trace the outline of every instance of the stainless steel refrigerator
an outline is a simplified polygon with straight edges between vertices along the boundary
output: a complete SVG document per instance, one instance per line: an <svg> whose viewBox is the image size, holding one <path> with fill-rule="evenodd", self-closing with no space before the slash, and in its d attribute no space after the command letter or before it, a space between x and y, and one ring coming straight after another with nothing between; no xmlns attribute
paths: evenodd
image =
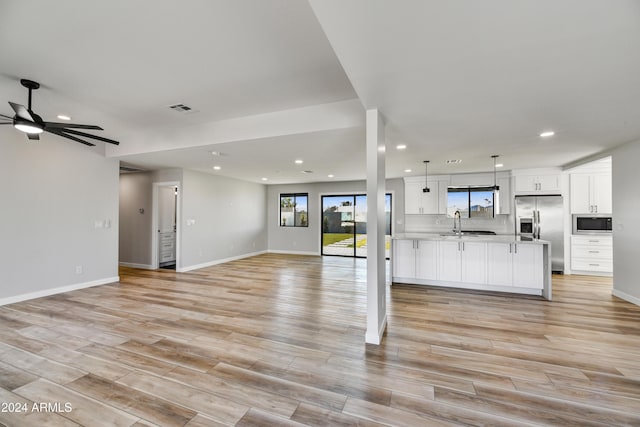
<svg viewBox="0 0 640 427"><path fill-rule="evenodd" d="M563 200L561 195L550 195L548 196L515 196L515 220L516 234L524 239L540 239L550 241L551 245L552 271L555 273L564 273L564 251L563 208Z"/></svg>

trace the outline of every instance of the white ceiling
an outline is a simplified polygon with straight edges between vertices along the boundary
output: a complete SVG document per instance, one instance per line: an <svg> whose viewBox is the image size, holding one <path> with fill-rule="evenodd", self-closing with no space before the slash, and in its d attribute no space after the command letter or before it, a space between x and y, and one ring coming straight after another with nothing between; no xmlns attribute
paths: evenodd
<svg viewBox="0 0 640 427"><path fill-rule="evenodd" d="M122 145L106 154L146 168L183 167L259 182L264 175L272 183L364 179L364 130L362 121L339 120L344 102L357 97L365 108L380 108L388 126L387 176L393 177L423 174L422 160L430 160L430 173L471 172L491 169L491 154L500 154L506 169L564 165L640 137L640 3L636 0L529 0L445 1L431 0L320 0L302 1L280 0L192 0L188 3L165 0L87 2L82 0L50 1L0 0L0 113L11 115L7 100L26 104L26 90L18 84L19 77L41 81L43 88L34 93L34 110L48 120L63 112L71 115L75 122L95 123L105 127L104 136L120 140ZM319 104L336 114L324 127L311 126ZM181 115L166 108L175 103L185 103L197 111ZM280 122L267 132L254 123L268 121L280 114ZM555 137L541 141L537 133L551 128L557 132ZM0 128L1 138L17 132L8 125ZM446 167L445 159L462 159L461 165ZM402 152L392 148L400 142L409 146ZM218 158L209 154L213 149L228 154ZM306 161L301 166L292 163L297 157Z"/></svg>

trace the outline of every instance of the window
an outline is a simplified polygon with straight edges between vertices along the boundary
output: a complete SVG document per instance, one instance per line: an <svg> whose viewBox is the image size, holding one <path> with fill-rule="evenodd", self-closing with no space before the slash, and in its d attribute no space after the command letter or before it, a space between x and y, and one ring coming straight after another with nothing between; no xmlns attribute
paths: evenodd
<svg viewBox="0 0 640 427"><path fill-rule="evenodd" d="M448 198L447 213L449 217L453 217L456 211L460 212L462 218L492 218L494 215L494 192L493 187L448 187Z"/></svg>
<svg viewBox="0 0 640 427"><path fill-rule="evenodd" d="M321 255L332 255L356 257L367 257L367 196L360 194L351 194L349 195L332 195L322 196L321 201L322 211L321 216L322 220ZM391 237L391 204L391 194L385 194L385 211L386 221L385 244L386 258L390 257Z"/></svg>
<svg viewBox="0 0 640 427"><path fill-rule="evenodd" d="M290 194L280 194L280 226L285 227L308 227L308 193L294 193Z"/></svg>

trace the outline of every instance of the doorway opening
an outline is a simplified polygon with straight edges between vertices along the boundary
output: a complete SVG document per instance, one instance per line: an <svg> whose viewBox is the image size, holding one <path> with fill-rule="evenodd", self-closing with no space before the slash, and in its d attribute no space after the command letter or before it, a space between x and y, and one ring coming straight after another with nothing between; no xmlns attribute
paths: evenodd
<svg viewBox="0 0 640 427"><path fill-rule="evenodd" d="M153 263L154 268L158 268L176 270L179 266L179 207L180 187L179 182L171 182L167 183L153 183L153 241L152 245Z"/></svg>
<svg viewBox="0 0 640 427"><path fill-rule="evenodd" d="M327 255L363 258L367 256L367 196L363 194L349 194L347 195L327 195L321 197L322 222L321 231L321 255ZM386 258L389 259L390 255L391 229L391 207L392 195L388 192L385 196L385 248Z"/></svg>

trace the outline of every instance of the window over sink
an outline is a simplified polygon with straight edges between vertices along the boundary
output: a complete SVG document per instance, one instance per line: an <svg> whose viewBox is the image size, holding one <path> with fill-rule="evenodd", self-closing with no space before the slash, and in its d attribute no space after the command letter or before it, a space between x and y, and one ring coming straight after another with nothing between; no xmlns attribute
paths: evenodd
<svg viewBox="0 0 640 427"><path fill-rule="evenodd" d="M461 218L494 218L494 192L493 187L455 186L457 187L448 187L447 192L447 216L454 217L456 211L460 212Z"/></svg>

